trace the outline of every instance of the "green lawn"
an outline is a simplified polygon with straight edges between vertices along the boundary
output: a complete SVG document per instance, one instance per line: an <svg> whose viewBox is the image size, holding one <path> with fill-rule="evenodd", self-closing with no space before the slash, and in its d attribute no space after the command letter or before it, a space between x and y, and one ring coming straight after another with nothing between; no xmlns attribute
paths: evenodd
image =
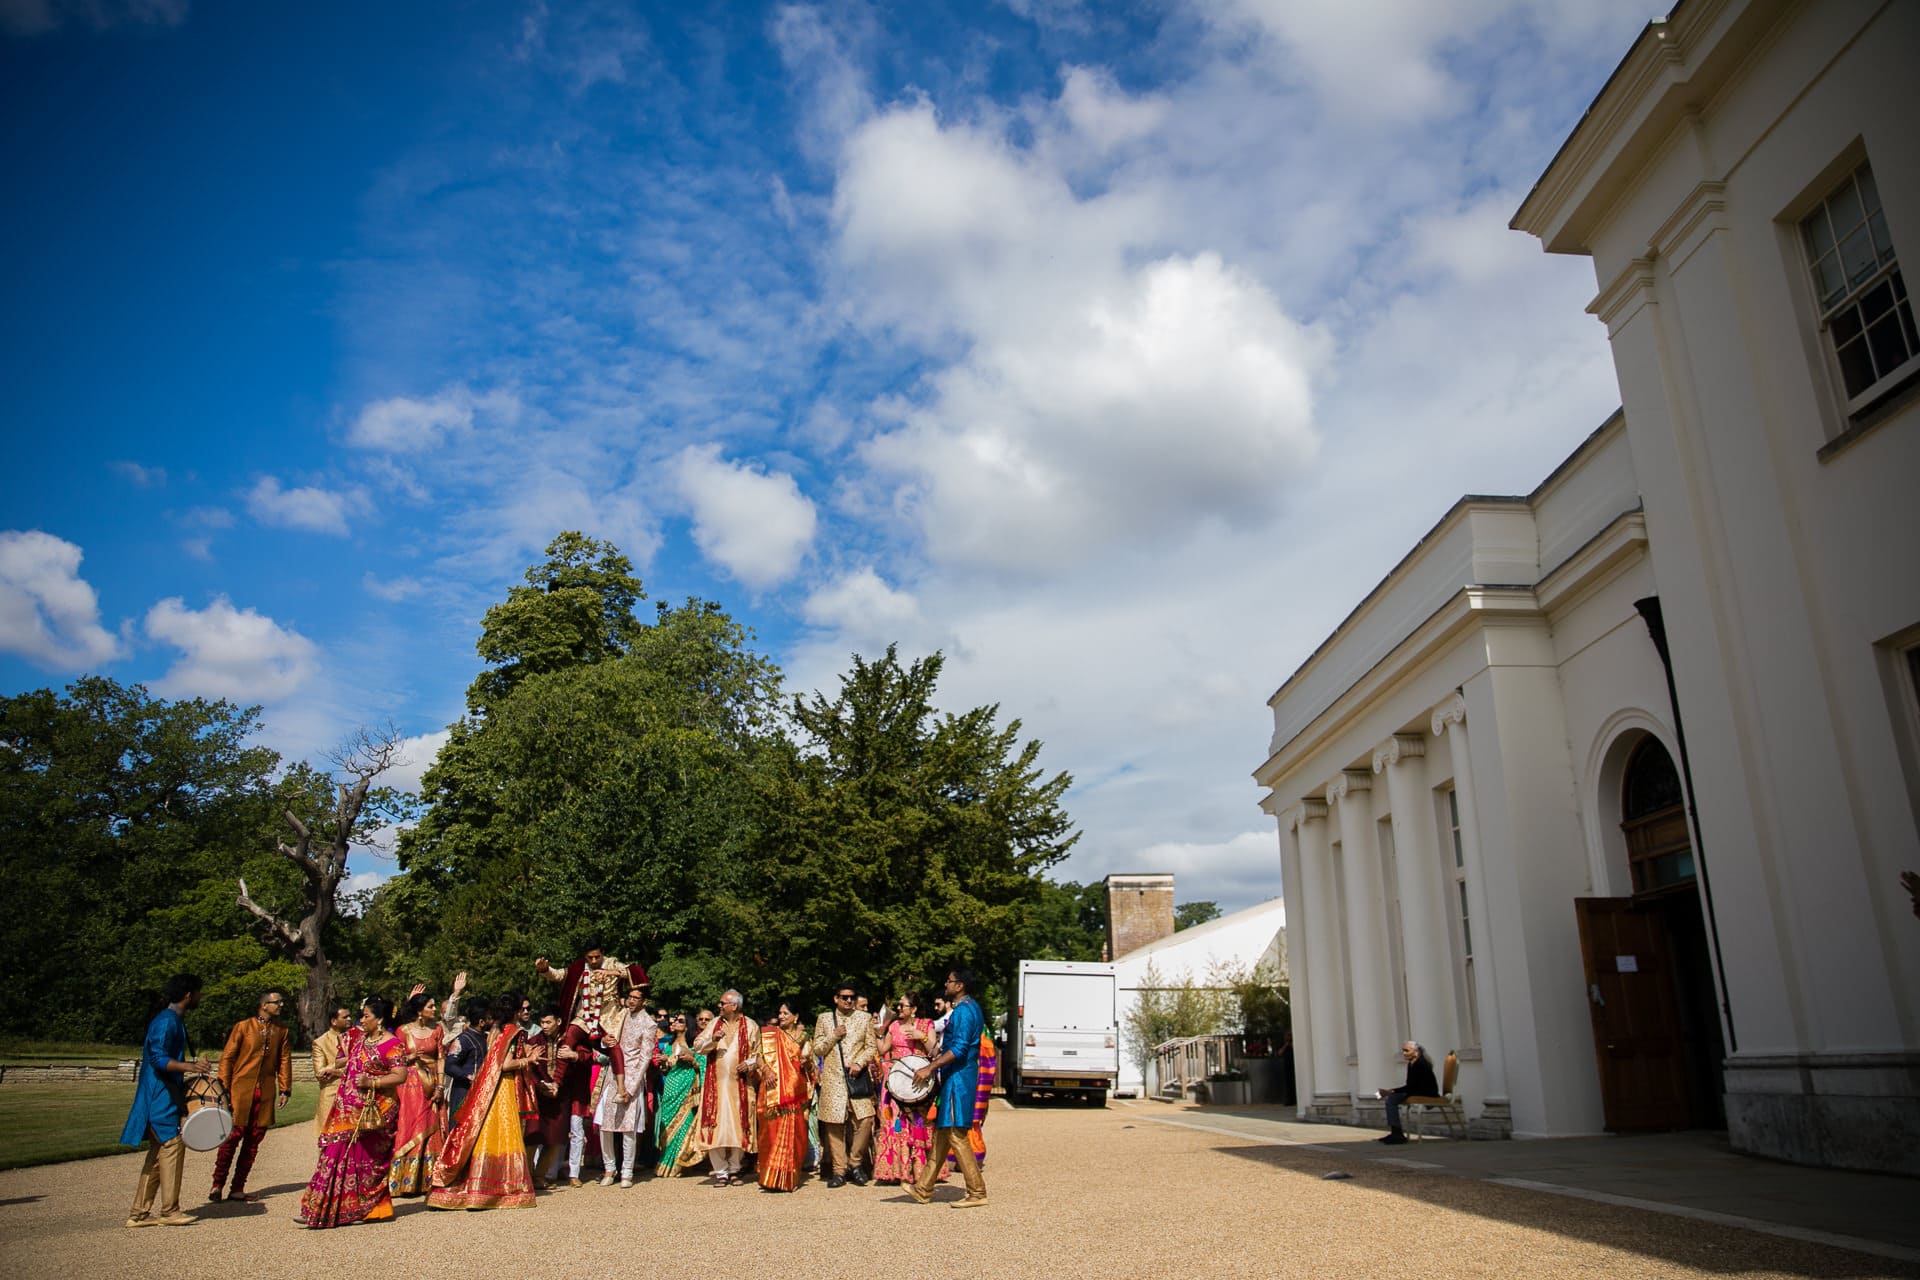
<svg viewBox="0 0 1920 1280"><path fill-rule="evenodd" d="M93 1082L0 1083L0 1170L116 1153L125 1149L116 1143L133 1098L132 1082ZM310 1123L317 1104L317 1088L312 1082L296 1080L289 1105L279 1111L279 1125ZM112 1047L84 1046L108 1054L120 1052ZM57 1061L76 1062L72 1054L61 1054ZM10 1052L16 1042L0 1045L0 1052ZM120 1056L133 1056L131 1049Z"/></svg>
<svg viewBox="0 0 1920 1280"><path fill-rule="evenodd" d="M34 1040L0 1036L0 1064L33 1064L110 1065L137 1058L140 1053L140 1046Z"/></svg>

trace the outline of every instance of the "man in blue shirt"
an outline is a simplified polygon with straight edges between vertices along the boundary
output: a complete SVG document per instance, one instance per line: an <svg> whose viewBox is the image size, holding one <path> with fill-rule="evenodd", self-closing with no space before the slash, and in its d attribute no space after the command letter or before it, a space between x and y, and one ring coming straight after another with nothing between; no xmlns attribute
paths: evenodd
<svg viewBox="0 0 1920 1280"><path fill-rule="evenodd" d="M196 1220L179 1209L186 1146L179 1130L184 1106L185 1076L211 1074L215 1065L204 1057L189 1061L184 1014L200 1003L202 982L197 975L179 974L168 979L162 990L166 1005L150 1022L143 1045L133 1103L119 1142L127 1146L149 1143L135 1198L125 1226L186 1225ZM161 1201L159 1216L150 1214L157 1191Z"/></svg>
<svg viewBox="0 0 1920 1280"><path fill-rule="evenodd" d="M978 1207L987 1203L985 1181L968 1139L975 1105L984 1015L972 992L978 982L970 969L961 965L949 972L944 989L951 1006L942 1035L940 1052L928 1065L915 1072L916 1081L923 1082L936 1072L942 1073L931 1156L918 1179L908 1186L909 1193L921 1204L930 1202L935 1182L951 1152L966 1184L966 1196L953 1207Z"/></svg>

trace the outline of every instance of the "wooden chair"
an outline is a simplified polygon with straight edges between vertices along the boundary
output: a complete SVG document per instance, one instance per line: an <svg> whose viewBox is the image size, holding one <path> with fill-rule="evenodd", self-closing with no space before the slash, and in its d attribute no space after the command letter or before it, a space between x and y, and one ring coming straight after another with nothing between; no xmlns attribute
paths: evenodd
<svg viewBox="0 0 1920 1280"><path fill-rule="evenodd" d="M1419 1141L1423 1136L1423 1121L1429 1111L1438 1112L1449 1128L1450 1133L1463 1138L1467 1133L1463 1110L1457 1091L1458 1059L1456 1051L1449 1051L1445 1057L1441 1082L1441 1097L1409 1097L1401 1105L1414 1138Z"/></svg>

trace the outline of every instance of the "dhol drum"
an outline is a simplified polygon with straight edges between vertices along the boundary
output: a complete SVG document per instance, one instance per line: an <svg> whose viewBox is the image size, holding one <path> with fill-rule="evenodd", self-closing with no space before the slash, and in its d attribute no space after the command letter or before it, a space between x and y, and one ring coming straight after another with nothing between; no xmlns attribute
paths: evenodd
<svg viewBox="0 0 1920 1280"><path fill-rule="evenodd" d="M193 1077L186 1086L185 1115L179 1129L187 1147L196 1151L208 1151L219 1147L234 1130L234 1122L228 1092L217 1076L210 1074Z"/></svg>
<svg viewBox="0 0 1920 1280"><path fill-rule="evenodd" d="M930 1076L923 1082L916 1082L914 1077L918 1070L928 1065L929 1059L919 1055L903 1055L894 1061L887 1078L888 1093L896 1100L906 1105L917 1105L930 1097L936 1088L937 1076Z"/></svg>

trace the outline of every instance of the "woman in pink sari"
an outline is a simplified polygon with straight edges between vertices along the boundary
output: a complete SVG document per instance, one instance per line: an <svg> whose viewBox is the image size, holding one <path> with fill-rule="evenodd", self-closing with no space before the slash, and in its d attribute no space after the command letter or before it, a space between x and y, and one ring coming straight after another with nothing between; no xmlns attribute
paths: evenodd
<svg viewBox="0 0 1920 1280"><path fill-rule="evenodd" d="M358 1027L349 1030L343 1042L339 1062L343 1071L331 1112L322 1126L319 1163L302 1199L298 1222L315 1229L392 1219L393 1207L388 1183L398 1105L393 1091L406 1076L400 1040L389 1027L393 1004L379 996L368 999Z"/></svg>
<svg viewBox="0 0 1920 1280"><path fill-rule="evenodd" d="M931 1020L919 1015L924 1003L918 993L907 992L897 1001L897 1016L888 1024L881 1048L881 1078L876 1129L875 1181L884 1184L912 1183L931 1156L933 1109L931 1100L914 1108L894 1098L886 1086L887 1074L896 1059L909 1054L932 1058L937 1041Z"/></svg>
<svg viewBox="0 0 1920 1280"><path fill-rule="evenodd" d="M429 1189L428 1171L439 1152L442 1136L442 1118L436 1104L440 1092L444 1060L444 1028L438 1023L436 1002L426 994L415 994L404 1005L409 1019L398 1029L408 1073L398 1090L399 1112L392 1169L389 1181L391 1193L397 1197L424 1195Z"/></svg>

